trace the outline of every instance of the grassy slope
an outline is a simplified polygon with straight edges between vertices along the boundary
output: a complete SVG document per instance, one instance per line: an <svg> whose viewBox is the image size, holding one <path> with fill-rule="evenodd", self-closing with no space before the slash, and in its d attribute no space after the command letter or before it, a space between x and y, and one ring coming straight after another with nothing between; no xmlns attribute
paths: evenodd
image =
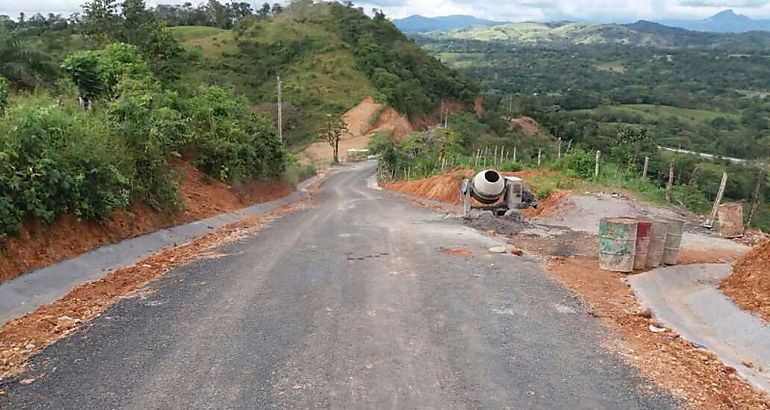
<svg viewBox="0 0 770 410"><path fill-rule="evenodd" d="M339 33L328 29L329 22L333 20L328 8L314 8L312 17L303 14L303 9L293 9L273 18L259 21L248 29L239 37L232 31L206 27L174 27L169 29L189 48L200 48L207 63L189 75L189 81L213 83L232 86L237 92L246 96L258 110L274 113L274 102L277 98L276 83L271 74L268 81L254 82L259 75L251 75L252 68L236 43L243 41L260 48L309 40L310 48L289 63L280 67L273 67L282 77L285 108L286 139L289 143L299 147L311 143L322 130L328 114L338 116L361 101L365 97L373 94L373 87L365 75L357 68L350 50L346 48Z"/></svg>
<svg viewBox="0 0 770 410"><path fill-rule="evenodd" d="M433 37L485 41L508 41L521 44L559 45L582 44L619 44L661 48L693 47L693 46L710 48L727 47L738 49L770 48L770 36L765 33L722 34L693 32L652 24L637 24L629 25L607 24L570 23L555 27L537 23L511 23L487 27L476 27L445 33L432 33Z"/></svg>
<svg viewBox="0 0 770 410"><path fill-rule="evenodd" d="M737 114L698 109L691 109L662 105L640 104L626 104L628 105L604 106L595 109L575 110L574 113L595 113L600 110L631 113L639 115L646 119L651 121L666 117L675 117L685 123L701 123L709 121L719 117L723 117L735 120L739 120Z"/></svg>
<svg viewBox="0 0 770 410"><path fill-rule="evenodd" d="M221 56L225 53L233 53L237 52L237 48L234 42L234 36L232 31L213 27L201 26L182 26L167 28L172 34L184 47L191 48L200 48L203 56L215 59Z"/></svg>
<svg viewBox="0 0 770 410"><path fill-rule="evenodd" d="M281 42L301 41L306 38L312 40L311 52L281 70L287 104L300 104L300 108L312 113L311 118L316 123L328 113L340 114L358 103L373 92L373 88L366 76L356 67L355 60L350 50L345 46L339 33L327 29L326 25L334 17L328 14L330 8L315 9L317 14L311 19L307 19L303 16L287 13L254 26L245 33L244 38L258 45L267 46ZM266 96L274 94L275 84L271 82L260 86L259 94Z"/></svg>

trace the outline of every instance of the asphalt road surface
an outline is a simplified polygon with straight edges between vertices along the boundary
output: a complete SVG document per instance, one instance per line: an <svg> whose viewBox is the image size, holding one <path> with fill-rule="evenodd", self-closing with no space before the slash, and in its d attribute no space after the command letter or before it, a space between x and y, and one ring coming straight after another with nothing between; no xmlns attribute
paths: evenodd
<svg viewBox="0 0 770 410"><path fill-rule="evenodd" d="M288 214L247 239L221 248L222 257L205 259L167 273L140 296L122 300L82 330L48 348L33 359L26 373L0 385L6 392L0 399L1 409L259 409L263 408L406 409L502 408L632 409L677 407L679 403L641 379L637 372L600 346L608 336L572 295L547 275L533 258L487 252L497 241L463 225L459 219L413 205L411 201L366 186L375 166L370 162L346 168L329 177L318 192L314 207ZM466 247L475 253L471 257L454 256L438 251L442 247ZM38 378L33 384L21 385L19 379Z"/></svg>

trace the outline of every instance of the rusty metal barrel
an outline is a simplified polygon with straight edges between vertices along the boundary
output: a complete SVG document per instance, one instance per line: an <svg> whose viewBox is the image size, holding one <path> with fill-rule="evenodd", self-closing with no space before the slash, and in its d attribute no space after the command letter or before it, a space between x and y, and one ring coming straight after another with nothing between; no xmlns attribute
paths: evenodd
<svg viewBox="0 0 770 410"><path fill-rule="evenodd" d="M600 268L604 270L623 272L633 272L636 249L637 225L637 220L632 218L604 218L600 220L599 233L600 251L599 260Z"/></svg>
<svg viewBox="0 0 770 410"><path fill-rule="evenodd" d="M647 268L657 267L661 265L669 226L667 221L661 219L657 219L652 221L650 240L647 257L645 264Z"/></svg>
<svg viewBox="0 0 770 410"><path fill-rule="evenodd" d="M667 218L668 228L663 255L662 263L668 265L675 265L677 264L681 243L685 221L677 218Z"/></svg>
<svg viewBox="0 0 770 410"><path fill-rule="evenodd" d="M635 248L634 270L645 269L651 238L651 233L652 221L644 218L637 219L637 228Z"/></svg>

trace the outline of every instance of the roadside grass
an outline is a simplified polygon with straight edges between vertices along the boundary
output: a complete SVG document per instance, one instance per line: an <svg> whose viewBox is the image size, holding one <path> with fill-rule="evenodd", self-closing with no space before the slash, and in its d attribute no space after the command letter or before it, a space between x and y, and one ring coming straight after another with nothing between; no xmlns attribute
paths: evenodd
<svg viewBox="0 0 770 410"><path fill-rule="evenodd" d="M624 171L618 171L616 167L612 165L603 166L600 172L600 177L596 179L585 179L569 175L549 164L546 172L529 178L525 182L539 198L546 197L555 190L570 190L578 193L585 192L620 192L643 202L661 205L666 203L664 189L647 180Z"/></svg>

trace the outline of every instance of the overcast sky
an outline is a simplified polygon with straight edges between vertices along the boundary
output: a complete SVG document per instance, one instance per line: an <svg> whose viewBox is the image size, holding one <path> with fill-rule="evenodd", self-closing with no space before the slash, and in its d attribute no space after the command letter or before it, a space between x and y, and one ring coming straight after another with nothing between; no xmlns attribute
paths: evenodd
<svg viewBox="0 0 770 410"><path fill-rule="evenodd" d="M676 18L702 19L727 8L733 8L739 13L754 18L770 18L770 0L367 0L355 3L369 10L373 7L382 8L388 17L399 18L415 14L427 16L438 16L456 14L464 14L496 20L516 21L533 20L583 19L602 22L614 21L619 22L632 21L644 18L656 20ZM53 12L67 15L80 10L80 5L86 0L0 0L0 13L15 16L21 11L28 14ZM147 0L148 5L160 3L182 3L186 0ZM262 4L264 0L250 1L254 5ZM195 5L201 1L188 0Z"/></svg>

